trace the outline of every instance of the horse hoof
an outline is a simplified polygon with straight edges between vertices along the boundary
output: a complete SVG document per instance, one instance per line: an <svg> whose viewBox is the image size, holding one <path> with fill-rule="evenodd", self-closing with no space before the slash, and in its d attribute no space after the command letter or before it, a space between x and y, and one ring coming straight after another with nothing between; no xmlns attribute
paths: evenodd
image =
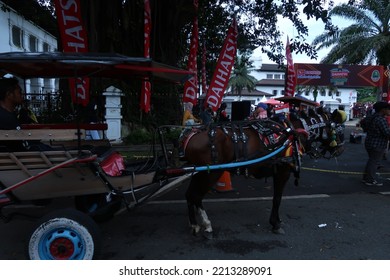
<svg viewBox="0 0 390 280"><path fill-rule="evenodd" d="M203 235L207 240L212 240L213 238L213 232L209 232L205 231L204 230Z"/></svg>
<svg viewBox="0 0 390 280"><path fill-rule="evenodd" d="M284 235L285 233L284 229L282 228L275 229L275 228L271 231L275 234Z"/></svg>
<svg viewBox="0 0 390 280"><path fill-rule="evenodd" d="M191 229L191 234L194 236L198 236L198 235L200 231L200 227L198 226L192 226Z"/></svg>

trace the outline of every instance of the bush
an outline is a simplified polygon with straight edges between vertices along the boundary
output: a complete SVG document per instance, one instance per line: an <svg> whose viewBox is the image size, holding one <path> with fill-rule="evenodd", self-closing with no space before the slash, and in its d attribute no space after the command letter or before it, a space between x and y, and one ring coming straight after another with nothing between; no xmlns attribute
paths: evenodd
<svg viewBox="0 0 390 280"><path fill-rule="evenodd" d="M125 144L151 144L153 140L153 134L145 129L143 128L138 128L131 131L128 136L126 136L123 140Z"/></svg>

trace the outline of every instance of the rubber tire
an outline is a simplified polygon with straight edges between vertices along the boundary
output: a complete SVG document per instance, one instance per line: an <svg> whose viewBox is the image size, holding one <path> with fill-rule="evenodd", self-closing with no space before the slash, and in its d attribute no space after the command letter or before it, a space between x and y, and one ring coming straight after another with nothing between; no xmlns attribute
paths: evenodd
<svg viewBox="0 0 390 280"><path fill-rule="evenodd" d="M38 221L37 225L29 236L28 253L29 259L34 260L66 259L85 260L90 260L95 258L99 255L101 244L101 239L100 230L98 226L91 217L75 209L61 209L53 212L43 217ZM57 255L53 255L49 248L52 248ZM75 250L68 250L67 245Z"/></svg>

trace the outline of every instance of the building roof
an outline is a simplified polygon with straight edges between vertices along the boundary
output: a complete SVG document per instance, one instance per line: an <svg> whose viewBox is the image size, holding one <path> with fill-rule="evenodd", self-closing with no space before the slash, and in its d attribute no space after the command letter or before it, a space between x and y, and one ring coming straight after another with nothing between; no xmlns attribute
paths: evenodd
<svg viewBox="0 0 390 280"><path fill-rule="evenodd" d="M285 82L285 80L283 79L263 79L256 82L256 86L284 86Z"/></svg>
<svg viewBox="0 0 390 280"><path fill-rule="evenodd" d="M247 89L243 89L241 92L241 96L272 96L274 95L266 92L265 92L257 90L253 89L255 90L248 91ZM237 96L237 93L235 92L226 92L225 96Z"/></svg>
<svg viewBox="0 0 390 280"><path fill-rule="evenodd" d="M256 69L255 71L262 72L285 72L285 68L280 68L278 64L262 64L260 69Z"/></svg>

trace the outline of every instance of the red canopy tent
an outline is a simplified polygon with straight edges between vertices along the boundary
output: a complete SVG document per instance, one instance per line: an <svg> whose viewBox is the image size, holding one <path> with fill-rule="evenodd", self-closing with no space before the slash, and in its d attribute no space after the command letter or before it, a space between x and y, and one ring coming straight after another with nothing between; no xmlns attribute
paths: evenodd
<svg viewBox="0 0 390 280"><path fill-rule="evenodd" d="M265 101L261 103L263 103L271 105L279 105L283 104L282 102L272 98L269 99Z"/></svg>

